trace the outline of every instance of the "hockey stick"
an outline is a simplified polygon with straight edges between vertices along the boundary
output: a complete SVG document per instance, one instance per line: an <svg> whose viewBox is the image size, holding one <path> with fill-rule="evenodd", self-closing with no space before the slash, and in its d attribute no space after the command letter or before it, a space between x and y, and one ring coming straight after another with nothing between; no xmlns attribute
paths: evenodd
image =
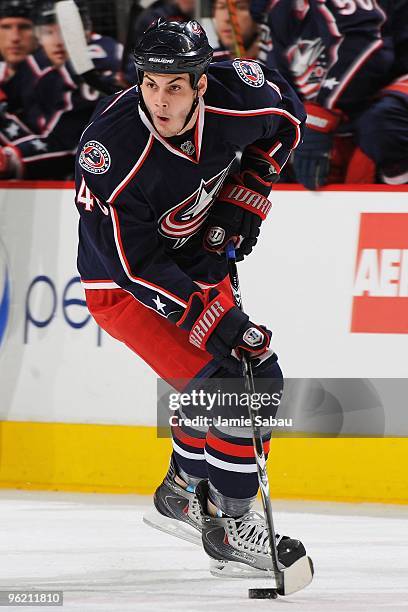
<svg viewBox="0 0 408 612"><path fill-rule="evenodd" d="M62 0L56 3L56 13L57 19L68 55L76 74L82 78L93 88L108 95L115 93L121 88L115 87L101 79L89 55L87 42L81 17L77 6L73 0Z"/></svg>
<svg viewBox="0 0 408 612"><path fill-rule="evenodd" d="M236 0L227 0L227 7L230 18L233 31L234 39L235 52L237 53L237 57L245 57L245 48L242 34L237 15Z"/></svg>
<svg viewBox="0 0 408 612"><path fill-rule="evenodd" d="M135 24L137 19L144 10L142 6L140 6L138 0L133 0L129 13L128 18L128 25L126 38L124 46L121 64L121 72L125 74L128 62L132 48L136 42L133 38Z"/></svg>
<svg viewBox="0 0 408 612"><path fill-rule="evenodd" d="M249 589L249 598L275 598L279 595L288 595L304 588L313 580L313 565L311 559L306 556L299 559L287 568L279 562L269 489L269 482L266 469L266 460L263 447L261 431L255 420L258 412L249 404L249 414L252 425L252 437L256 461L258 478L266 526L268 531L272 563L272 568L275 578L276 584L275 588ZM235 304L238 308L243 309L235 252L235 247L232 240L227 244L226 251L229 278ZM245 389L251 397L255 392L252 364L246 353L242 352L241 358Z"/></svg>

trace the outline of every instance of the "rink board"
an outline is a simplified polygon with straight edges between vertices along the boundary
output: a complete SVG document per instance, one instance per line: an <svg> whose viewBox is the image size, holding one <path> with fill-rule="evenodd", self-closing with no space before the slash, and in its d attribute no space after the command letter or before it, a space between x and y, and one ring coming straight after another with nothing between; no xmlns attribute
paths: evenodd
<svg viewBox="0 0 408 612"><path fill-rule="evenodd" d="M122 493L153 493L166 472L171 449L170 440L157 438L155 428L150 427L13 422L0 423L1 436L0 487L13 488ZM276 439L272 441L268 468L272 497L357 502L408 503L408 483L406 477L407 440L403 438L369 439L300 439Z"/></svg>
<svg viewBox="0 0 408 612"><path fill-rule="evenodd" d="M109 491L151 492L165 471L170 447L168 440L156 440L156 380L153 372L127 349L103 334L88 316L75 265L77 222L72 184L26 185L0 186L0 417L1 421L0 486ZM407 377L408 286L408 190L374 188L370 190L331 189L316 193L280 188L273 194L273 207L255 254L240 266L246 310L258 321L268 321L274 330L274 344L286 377ZM280 497L408 502L405 466L407 439L390 437L385 439L311 439L275 440L270 468L274 495ZM406 409L393 414L395 435L406 435Z"/></svg>

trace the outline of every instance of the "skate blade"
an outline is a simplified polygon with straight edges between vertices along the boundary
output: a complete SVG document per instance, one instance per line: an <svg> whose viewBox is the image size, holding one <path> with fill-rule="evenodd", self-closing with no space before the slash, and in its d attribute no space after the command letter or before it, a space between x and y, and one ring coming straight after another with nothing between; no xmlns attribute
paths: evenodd
<svg viewBox="0 0 408 612"><path fill-rule="evenodd" d="M283 583L282 592L278 591L279 594L288 595L303 589L311 583L314 575L314 569L312 560L307 556L303 556L287 568L283 569Z"/></svg>
<svg viewBox="0 0 408 612"><path fill-rule="evenodd" d="M264 570L252 567L240 562L229 561L225 560L217 560L210 557L210 573L214 576L224 578L236 578L265 579L271 582L271 588L276 587L276 583L274 575L271 570Z"/></svg>
<svg viewBox="0 0 408 612"><path fill-rule="evenodd" d="M189 525L181 521L167 517L159 513L155 507L154 507L143 515L143 522L151 527L189 542L200 546L202 545L201 536L201 532Z"/></svg>

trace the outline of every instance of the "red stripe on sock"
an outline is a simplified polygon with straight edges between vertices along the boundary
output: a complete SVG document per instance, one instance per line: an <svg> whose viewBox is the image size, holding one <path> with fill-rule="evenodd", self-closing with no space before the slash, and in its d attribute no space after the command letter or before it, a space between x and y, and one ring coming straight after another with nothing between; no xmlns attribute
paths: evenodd
<svg viewBox="0 0 408 612"><path fill-rule="evenodd" d="M206 438L207 444L214 449L227 455L238 457L248 457L255 458L254 451L252 444L245 446L228 442L225 441L216 437L212 432L208 431ZM268 440L263 443L264 451L265 454L269 453L270 441Z"/></svg>
<svg viewBox="0 0 408 612"><path fill-rule="evenodd" d="M203 449L205 445L205 438L195 438L184 433L179 426L172 426L172 433L174 438L184 443L185 444L195 448L199 448Z"/></svg>

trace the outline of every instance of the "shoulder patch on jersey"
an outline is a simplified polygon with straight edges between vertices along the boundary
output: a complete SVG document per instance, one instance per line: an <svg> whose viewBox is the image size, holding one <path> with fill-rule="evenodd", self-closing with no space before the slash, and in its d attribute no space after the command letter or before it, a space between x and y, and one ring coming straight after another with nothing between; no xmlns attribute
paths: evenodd
<svg viewBox="0 0 408 612"><path fill-rule="evenodd" d="M95 174L104 174L109 170L111 163L111 158L109 153L105 147L97 141L91 140L84 145L79 157L79 165L88 172Z"/></svg>
<svg viewBox="0 0 408 612"><path fill-rule="evenodd" d="M244 60L236 60L233 62L233 66L241 80L248 85L255 87L260 87L264 84L265 80L264 74L261 67L256 62Z"/></svg>

